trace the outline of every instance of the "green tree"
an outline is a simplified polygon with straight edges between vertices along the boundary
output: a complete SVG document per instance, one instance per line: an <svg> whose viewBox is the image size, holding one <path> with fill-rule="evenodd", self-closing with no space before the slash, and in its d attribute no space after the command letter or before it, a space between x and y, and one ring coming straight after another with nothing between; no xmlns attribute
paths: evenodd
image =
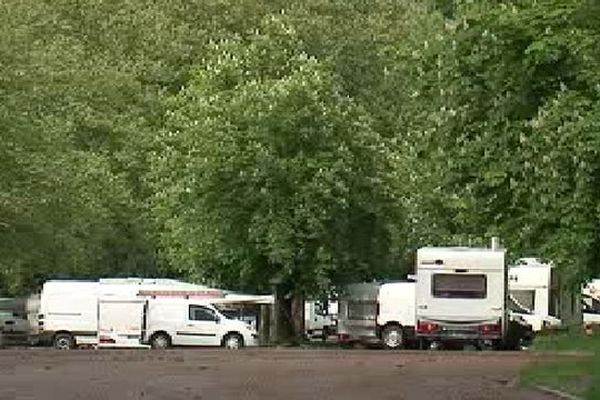
<svg viewBox="0 0 600 400"><path fill-rule="evenodd" d="M597 45L600 31L593 13L593 1L513 2L509 4L462 2L453 21L446 20L435 37L422 47L416 67L420 77L414 88L414 115L411 125L414 130L414 162L411 170L418 171L419 181L434 184L421 186L420 197L427 200L418 202L414 212L428 219L428 226L438 225L441 240L460 237L464 243L470 238L499 234L515 254L536 253L552 258L575 277L597 269L598 229L598 109L599 55Z"/></svg>
<svg viewBox="0 0 600 400"><path fill-rule="evenodd" d="M161 223L162 245L170 262L192 274L219 281L231 287L267 289L271 278L278 277L292 290L315 292L333 282L371 277L391 272L397 266L401 239L399 235L401 218L390 171L386 144L373 129L367 113L339 91L339 84L328 65L306 55L294 29L276 17L271 17L248 40L227 40L216 42L202 65L197 68L188 88L171 101L168 128L159 140L166 148L155 155L153 182L155 189L154 211Z"/></svg>

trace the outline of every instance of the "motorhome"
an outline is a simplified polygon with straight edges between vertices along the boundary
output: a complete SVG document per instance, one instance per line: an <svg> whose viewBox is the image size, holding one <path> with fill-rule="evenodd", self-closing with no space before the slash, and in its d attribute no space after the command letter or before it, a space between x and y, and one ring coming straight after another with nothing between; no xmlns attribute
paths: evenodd
<svg viewBox="0 0 600 400"><path fill-rule="evenodd" d="M461 248L428 247L417 250L416 317L416 334L422 346L436 347L451 343L471 343L481 348L497 348L502 345L507 334L509 323L507 308L507 270L504 250L493 244L492 248Z"/></svg>
<svg viewBox="0 0 600 400"><path fill-rule="evenodd" d="M214 344L234 347L235 340L219 343L205 339L215 335L222 340L225 336L217 336L222 329L229 329L224 335L235 331L242 338L241 345L254 345L254 329L249 329L247 324L229 319L208 303L228 301L227 296L219 290L172 280L132 279L89 281L49 281L44 284L40 298L39 329L41 343L51 344L58 349L66 349L82 345L121 347L135 347L146 344L161 347L167 345L201 345ZM195 317L199 312L191 313L191 305L210 309L213 314L213 323L220 326L210 328L211 332L203 333L194 329L200 326L207 326L211 324L196 322ZM170 319L165 317L164 308L168 308L174 313Z"/></svg>
<svg viewBox="0 0 600 400"><path fill-rule="evenodd" d="M370 283L361 283L347 286L340 296L339 303L338 326L338 337L341 342L350 343L382 344L388 348L401 348L414 338L415 316L415 281L402 281L398 282L382 283L378 282Z"/></svg>
<svg viewBox="0 0 600 400"><path fill-rule="evenodd" d="M508 273L509 299L509 307L512 313L521 317L532 326L533 331L561 327L561 321L558 317L560 308L560 289L557 271L553 265L536 258L523 258L516 261L515 265L511 266Z"/></svg>

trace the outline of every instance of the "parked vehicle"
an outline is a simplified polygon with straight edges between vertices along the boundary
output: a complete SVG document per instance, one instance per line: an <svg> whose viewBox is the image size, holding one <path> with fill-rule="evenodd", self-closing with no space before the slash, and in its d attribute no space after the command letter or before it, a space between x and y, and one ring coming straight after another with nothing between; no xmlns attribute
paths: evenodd
<svg viewBox="0 0 600 400"><path fill-rule="evenodd" d="M327 302L311 300L305 302L305 309L304 313L305 325L305 330L307 337L312 338L318 337L324 339L332 335L335 335L337 330L337 301L325 301Z"/></svg>
<svg viewBox="0 0 600 400"><path fill-rule="evenodd" d="M600 299L594 296L588 295L582 295L582 301L583 321L585 326L592 325L600 325Z"/></svg>
<svg viewBox="0 0 600 400"><path fill-rule="evenodd" d="M17 313L10 311L0 311L0 331L5 333L16 334L28 334L30 327L29 322Z"/></svg>
<svg viewBox="0 0 600 400"><path fill-rule="evenodd" d="M519 315L532 326L533 331L537 332L543 329L557 328L562 325L561 320L557 318L560 308L560 290L557 272L552 264L544 262L537 258L522 258L513 266L509 268L508 276L509 294L509 307L512 313Z"/></svg>
<svg viewBox="0 0 600 400"><path fill-rule="evenodd" d="M509 296L508 305L510 314L513 319L518 317L525 323L531 326L533 332L538 332L544 329L554 329L562 326L562 321L555 317L548 315L537 314L533 311L526 308L520 304L511 296Z"/></svg>
<svg viewBox="0 0 600 400"><path fill-rule="evenodd" d="M38 318L39 330L39 342L44 345L51 344L58 349L72 348L76 345L93 345L97 343L98 310L99 288L98 282L90 281L48 281L43 286L40 301L40 313Z"/></svg>
<svg viewBox="0 0 600 400"><path fill-rule="evenodd" d="M224 300L224 295L218 290L171 280L150 280L130 279L125 280L77 281L49 281L44 284L40 299L39 330L41 344L50 344L59 349L68 349L81 345L121 347L137 347L148 344L158 348L174 345L222 345L231 349L255 344L256 331L243 322L229 319L210 304L210 300Z"/></svg>
<svg viewBox="0 0 600 400"><path fill-rule="evenodd" d="M238 349L245 346L253 346L257 344L257 332L248 324L242 321L229 318L222 314L210 303L191 299L158 299L149 301L146 313L146 331L143 341L150 344L154 348L164 348L172 346L222 346L229 349Z"/></svg>
<svg viewBox="0 0 600 400"><path fill-rule="evenodd" d="M347 343L358 342L369 344L382 344L389 348L401 348L414 338L415 316L415 281L403 281L402 282L380 283L364 283L349 285L340 297L339 303L338 334L339 341Z"/></svg>
<svg viewBox="0 0 600 400"><path fill-rule="evenodd" d="M494 245L490 248L422 248L417 251L416 334L422 347L430 346L435 347L457 342L462 344L471 343L481 348L501 348L508 336L509 320L507 305L507 274L505 251Z"/></svg>

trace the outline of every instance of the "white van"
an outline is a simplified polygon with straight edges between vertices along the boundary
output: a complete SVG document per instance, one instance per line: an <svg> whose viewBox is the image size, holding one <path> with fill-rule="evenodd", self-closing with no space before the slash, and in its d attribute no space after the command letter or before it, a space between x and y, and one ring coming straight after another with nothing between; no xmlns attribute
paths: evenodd
<svg viewBox="0 0 600 400"><path fill-rule="evenodd" d="M194 299L194 296L210 296L212 300L222 300L219 293L213 294L214 290L177 281L130 279L126 280L82 281L49 281L44 284L40 298L39 329L39 340L41 344L50 344L59 349L68 349L83 345L109 347L137 347L148 343L156 347L167 347L171 345L221 345L232 348L255 344L256 332L243 322L226 318L204 299ZM200 311L191 311L191 304L212 313L212 321L197 319L201 317Z"/></svg>
<svg viewBox="0 0 600 400"><path fill-rule="evenodd" d="M44 344L51 344L58 349L67 349L79 345L93 345L97 343L98 312L98 282L92 281L49 281L44 284L40 299L40 309L38 318L39 330L39 343Z"/></svg>
<svg viewBox="0 0 600 400"><path fill-rule="evenodd" d="M415 281L401 281L386 283L365 283L350 285L346 287L339 301L338 328L338 341L343 342L382 343L388 348L401 348L414 338L415 316Z"/></svg>
<svg viewBox="0 0 600 400"><path fill-rule="evenodd" d="M506 306L507 292L505 251L500 249L474 248L431 248L419 248L417 255L416 333L422 345L436 345L451 341L472 342L481 347L499 347L506 335L508 324L508 316Z"/></svg>
<svg viewBox="0 0 600 400"><path fill-rule="evenodd" d="M166 348L172 346L222 346L229 349L238 349L245 346L257 346L258 337L257 332L248 324L242 321L228 318L217 310L212 304L198 300L188 299L154 299L148 300L146 314L145 333L143 341L150 344L154 348Z"/></svg>

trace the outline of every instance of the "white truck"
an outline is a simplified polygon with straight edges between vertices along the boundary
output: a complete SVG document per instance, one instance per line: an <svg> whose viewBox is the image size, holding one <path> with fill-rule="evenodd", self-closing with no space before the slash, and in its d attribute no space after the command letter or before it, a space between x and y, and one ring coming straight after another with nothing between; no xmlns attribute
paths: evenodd
<svg viewBox="0 0 600 400"><path fill-rule="evenodd" d="M511 266L508 273L509 296L509 307L512 314L522 317L527 323L531 325L534 332L544 329L557 328L561 326L561 320L557 317L559 309L560 294L557 271L551 263L547 263L537 258L523 258L516 261L515 265Z"/></svg>
<svg viewBox="0 0 600 400"><path fill-rule="evenodd" d="M88 345L104 347L143 347L147 345L157 348L182 345L202 346L211 345L237 348L256 344L257 332L244 322L227 318L214 307L210 302L225 299L212 289L197 285L195 292L192 285L183 282L159 280L105 280L101 281L50 281L44 284L40 300L39 329L41 343L50 343L57 349L69 349L79 345Z"/></svg>
<svg viewBox="0 0 600 400"><path fill-rule="evenodd" d="M508 332L509 318L507 307L507 274L505 251L493 244L492 248L432 247L420 248L417 253L416 334L422 347L437 347L452 343L466 344L470 343L482 348L499 348L503 344Z"/></svg>
<svg viewBox="0 0 600 400"><path fill-rule="evenodd" d="M414 338L415 316L415 281L400 281L387 283L362 283L347 286L340 296L339 303L338 326L338 340L343 343L356 343L377 344L382 343L385 347L393 349L404 347Z"/></svg>

